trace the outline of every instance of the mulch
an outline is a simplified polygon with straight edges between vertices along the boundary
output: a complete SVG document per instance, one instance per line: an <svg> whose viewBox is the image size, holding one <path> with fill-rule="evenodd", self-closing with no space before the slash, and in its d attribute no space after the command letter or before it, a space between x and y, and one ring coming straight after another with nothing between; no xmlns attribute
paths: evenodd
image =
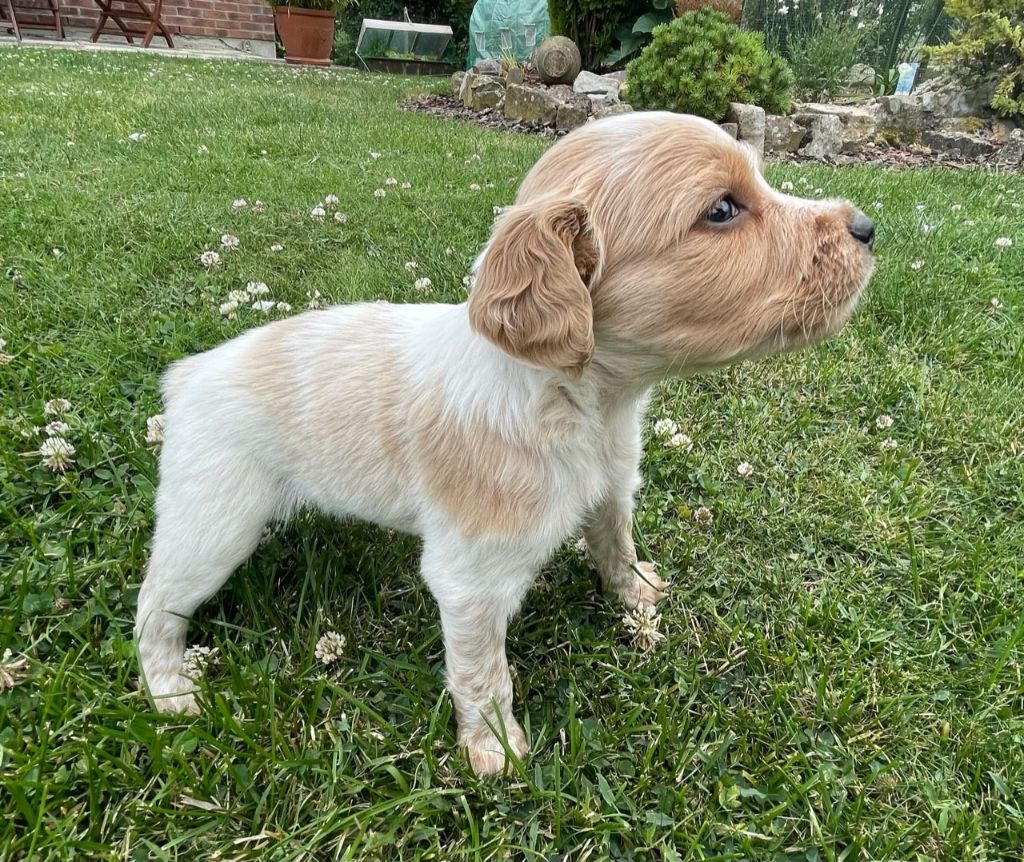
<svg viewBox="0 0 1024 862"><path fill-rule="evenodd" d="M771 154L768 160L798 164L864 165L869 164L893 169L948 168L960 170L995 170L997 166L989 157L964 158L946 153L934 152L926 147L896 148L869 144L859 153L842 154L822 160L791 154ZM560 138L569 132L541 125L512 120L492 110L478 112L465 107L460 99L450 95L430 94L410 98L401 104L407 110L426 113L439 117L464 120L498 130L519 132L552 139Z"/></svg>

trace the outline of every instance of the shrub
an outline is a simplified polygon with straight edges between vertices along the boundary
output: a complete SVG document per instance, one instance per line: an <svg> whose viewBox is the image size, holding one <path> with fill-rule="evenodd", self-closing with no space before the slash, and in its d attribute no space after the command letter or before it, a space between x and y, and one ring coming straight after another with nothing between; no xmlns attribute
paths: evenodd
<svg viewBox="0 0 1024 862"><path fill-rule="evenodd" d="M845 86L849 71L853 64L858 41L856 25L831 17L821 21L815 32L800 33L789 40L787 58L794 75L796 91L801 98L816 100L830 98L838 94Z"/></svg>
<svg viewBox="0 0 1024 862"><path fill-rule="evenodd" d="M551 35L564 35L573 40L580 50L583 69L595 69L612 52L616 30L627 22L632 23L641 11L649 5L649 0L548 0Z"/></svg>
<svg viewBox="0 0 1024 862"><path fill-rule="evenodd" d="M652 42L627 68L627 98L632 105L641 109L663 109L696 114L717 121L724 117L730 101L758 104L770 113L785 113L789 107L793 76L785 61L766 50L760 34L742 31L719 12L706 9L684 14L670 23L655 28Z"/></svg>
<svg viewBox="0 0 1024 862"><path fill-rule="evenodd" d="M1005 116L1024 114L1024 4L1017 0L947 0L946 9L957 22L951 41L945 45L930 49L929 53L938 59L952 64L965 81L973 83L992 77L997 81L996 89L990 103L993 108Z"/></svg>

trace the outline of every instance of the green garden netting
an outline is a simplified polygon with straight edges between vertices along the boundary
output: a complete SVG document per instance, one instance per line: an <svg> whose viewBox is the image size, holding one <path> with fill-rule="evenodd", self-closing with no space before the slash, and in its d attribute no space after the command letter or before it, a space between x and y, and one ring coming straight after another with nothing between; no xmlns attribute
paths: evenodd
<svg viewBox="0 0 1024 862"><path fill-rule="evenodd" d="M537 46L549 35L549 24L547 0L479 0L474 7L470 19L470 30L468 67L483 59L500 59L504 56L513 55L518 61L523 62L530 58Z"/></svg>

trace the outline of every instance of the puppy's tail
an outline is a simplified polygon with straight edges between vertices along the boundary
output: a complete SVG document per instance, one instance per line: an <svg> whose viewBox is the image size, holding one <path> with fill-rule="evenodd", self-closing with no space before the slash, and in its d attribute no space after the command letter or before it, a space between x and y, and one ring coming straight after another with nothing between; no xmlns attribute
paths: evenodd
<svg viewBox="0 0 1024 862"><path fill-rule="evenodd" d="M165 407L169 407L179 394L198 364L198 356L192 356L179 361L170 366L163 376L161 386Z"/></svg>

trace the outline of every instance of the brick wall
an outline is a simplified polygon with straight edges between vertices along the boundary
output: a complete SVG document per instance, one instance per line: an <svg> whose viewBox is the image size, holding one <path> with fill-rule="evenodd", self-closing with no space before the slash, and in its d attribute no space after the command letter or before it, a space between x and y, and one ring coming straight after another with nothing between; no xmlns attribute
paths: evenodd
<svg viewBox="0 0 1024 862"><path fill-rule="evenodd" d="M161 12L161 20L173 36L177 34L221 38L273 41L275 33L272 7L258 0L165 0ZM62 17L66 26L93 28L98 21L99 7L89 0L61 0ZM118 33L116 25L111 21L106 32ZM147 5L152 5L153 0L146 0Z"/></svg>

